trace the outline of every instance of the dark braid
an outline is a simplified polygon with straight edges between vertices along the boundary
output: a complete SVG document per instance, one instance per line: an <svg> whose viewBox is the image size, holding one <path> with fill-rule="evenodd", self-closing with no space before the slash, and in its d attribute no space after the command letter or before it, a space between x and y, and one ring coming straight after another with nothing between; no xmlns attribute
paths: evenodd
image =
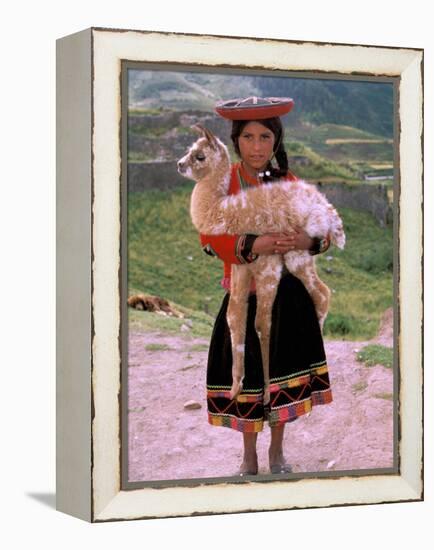
<svg viewBox="0 0 434 550"><path fill-rule="evenodd" d="M278 148L275 152L275 156L277 163L279 167L278 174L276 174L276 177L286 176L288 172L288 158L284 146L282 138L279 144ZM283 132L281 137L283 138Z"/></svg>
<svg viewBox="0 0 434 550"><path fill-rule="evenodd" d="M273 132L275 139L275 144L277 147L274 152L274 156L279 167L274 167L271 161L269 161L265 170L270 172L270 176L264 175L263 180L265 182L284 177L288 174L288 160L286 152L284 148L284 131L280 117L272 117L274 118L263 119L254 121L263 125ZM253 121L247 120L234 120L232 125L231 138L235 151L239 157L241 157L239 148L238 139L242 131L247 124Z"/></svg>

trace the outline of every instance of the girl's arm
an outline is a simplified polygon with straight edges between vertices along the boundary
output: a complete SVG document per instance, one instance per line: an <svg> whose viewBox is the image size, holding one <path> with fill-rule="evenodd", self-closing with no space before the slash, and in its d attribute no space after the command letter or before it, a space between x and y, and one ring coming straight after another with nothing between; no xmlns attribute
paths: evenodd
<svg viewBox="0 0 434 550"><path fill-rule="evenodd" d="M200 234L200 239L203 251L209 255L217 257L225 263L234 264L249 263L257 258L252 252L252 246L257 236L252 234L234 235L229 235L225 234L219 235L212 235Z"/></svg>

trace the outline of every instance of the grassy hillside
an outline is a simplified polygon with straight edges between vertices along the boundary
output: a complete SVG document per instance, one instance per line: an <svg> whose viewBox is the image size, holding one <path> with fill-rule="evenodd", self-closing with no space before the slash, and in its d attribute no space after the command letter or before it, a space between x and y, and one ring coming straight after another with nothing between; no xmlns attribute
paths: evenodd
<svg viewBox="0 0 434 550"><path fill-rule="evenodd" d="M204 254L201 249L198 235L190 220L189 211L189 202L192 184L187 184L175 192L154 190L142 193L130 194L128 198L128 210L129 214L128 225L128 276L130 288L160 295L179 304L203 311L207 309L213 314L217 311L223 291L218 288L222 270L220 262Z"/></svg>
<svg viewBox="0 0 434 550"><path fill-rule="evenodd" d="M255 95L270 96L288 96L294 98L295 106L290 116L291 122L303 120L317 125L327 123L348 125L387 137L392 137L393 129L393 84L362 81L347 81L327 79L316 79L246 74L237 75L233 74L155 70L129 70L129 106L151 109L161 107L184 110L189 109L206 109L212 114L216 101Z"/></svg>
<svg viewBox="0 0 434 550"><path fill-rule="evenodd" d="M337 162L345 162L350 163L364 161L393 161L393 141L376 134L363 131L353 127L343 125L331 124L320 124L322 125L312 127L311 131L305 138L310 147L319 154Z"/></svg>
<svg viewBox="0 0 434 550"><path fill-rule="evenodd" d="M303 123L294 126L288 125L285 130L285 146L289 155L294 154L305 155L312 161L312 165L306 168L297 166L296 171L302 177L309 179L320 179L324 181L360 181L365 174L373 174L385 171L389 174L393 173L393 165L394 157L392 140L373 133L366 132L350 126L333 124L316 125Z"/></svg>
<svg viewBox="0 0 434 550"><path fill-rule="evenodd" d="M345 125L329 124L314 125L308 122L287 120L285 130L285 148L289 156L300 156L306 158L306 163L290 161L291 168L298 176L312 181L333 182L361 182L365 175L392 175L394 158L392 139ZM197 139L197 133L188 122L186 125L176 121L176 112L161 108L160 110L130 109L131 122L129 128L130 145L128 151L128 159L135 162L150 161L160 157L169 160L178 160L180 153L179 143L186 147ZM228 137L218 133L221 138L229 144L229 149L233 160L238 160ZM161 115L157 125L151 119L152 115ZM207 124L206 113L202 112L201 116L206 118L200 122ZM199 117L198 111L192 117Z"/></svg>
<svg viewBox="0 0 434 550"><path fill-rule="evenodd" d="M175 191L152 191L130 194L128 198L128 273L129 293L140 291L159 295L191 310L188 314L198 316L204 333L211 330L212 318L216 313L224 293L219 284L222 274L222 265L220 261L202 253L197 233L191 223L189 213L189 203L192 184L187 183ZM317 264L320 276L333 291L330 313L325 325L325 335L330 338L364 339L372 337L376 333L382 312L392 305L392 229L381 229L371 215L341 208L347 237L347 247L343 252L332 247L329 252L318 257ZM153 323L158 316L131 311L131 318L137 323ZM173 330L178 330L181 320L168 320Z"/></svg>
<svg viewBox="0 0 434 550"><path fill-rule="evenodd" d="M129 70L129 104L137 107L158 108L162 106L181 110L194 109L201 109L213 112L215 103L223 97L235 97L248 96L253 94L260 95L260 89L255 86L254 78L248 76L226 75L197 72Z"/></svg>

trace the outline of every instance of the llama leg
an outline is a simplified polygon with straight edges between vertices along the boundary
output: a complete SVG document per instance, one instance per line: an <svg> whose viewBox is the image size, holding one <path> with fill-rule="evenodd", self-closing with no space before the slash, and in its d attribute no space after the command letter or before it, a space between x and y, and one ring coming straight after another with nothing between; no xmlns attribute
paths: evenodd
<svg viewBox="0 0 434 550"><path fill-rule="evenodd" d="M310 293L315 306L320 326L322 333L323 329L324 323L328 313L331 293L330 289L318 278L314 286L314 290Z"/></svg>
<svg viewBox="0 0 434 550"><path fill-rule="evenodd" d="M328 313L331 291L319 277L316 270L314 257L305 252L299 252L295 251L284 255L285 263L289 271L301 281L309 293L314 304L321 330L322 331L325 319Z"/></svg>
<svg viewBox="0 0 434 550"><path fill-rule="evenodd" d="M331 292L329 288L321 280L316 273L303 271L293 274L300 279L310 295L314 305L321 330L322 331L326 317L328 312Z"/></svg>
<svg viewBox="0 0 434 550"><path fill-rule="evenodd" d="M249 291L252 278L252 274L247 265L234 265L232 266L231 279L231 288L227 312L227 321L231 336L232 352L232 385L229 398L233 399L242 391L244 375L245 342L248 300Z"/></svg>
<svg viewBox="0 0 434 550"><path fill-rule="evenodd" d="M260 340L264 380L264 405L268 404L270 400L270 380L269 369L270 347L270 338L272 318L272 311L281 275L282 267L281 256L269 256L267 259L267 267L259 270L254 273L256 285L257 302L257 306L255 322L255 327Z"/></svg>

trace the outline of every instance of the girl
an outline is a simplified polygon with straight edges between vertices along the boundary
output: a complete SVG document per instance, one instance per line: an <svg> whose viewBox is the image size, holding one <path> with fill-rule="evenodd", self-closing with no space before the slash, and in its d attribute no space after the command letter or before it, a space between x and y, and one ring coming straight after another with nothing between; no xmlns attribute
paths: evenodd
<svg viewBox="0 0 434 550"><path fill-rule="evenodd" d="M331 403L332 397L322 337L313 303L307 291L299 279L284 270L273 307L270 347L270 379L271 401L266 407L263 403L263 376L260 344L254 325L256 306L255 288L253 283L249 297L245 350L245 377L241 394L231 401L229 394L232 382L232 358L230 334L226 321L226 316L229 294L226 293L215 323L210 345L207 370L207 390L208 420L211 425L228 427L242 432L244 452L238 475L257 475L258 463L256 450L257 434L263 429L264 421L268 421L271 431L271 441L269 449L269 466L271 474L284 474L292 471L283 454L283 440L285 424L310 411L313 405ZM263 98L252 97L241 100L232 100L218 104L216 110L219 115L232 121L231 139L240 161L232 166L229 194L234 194L247 187L284 178L294 181L296 177L288 170L288 161L283 142L284 133L280 117L291 110L294 102L289 98ZM330 243L325 235L310 236L300 228L296 227L288 234L242 235L200 235L203 251L224 261L223 287L229 292L231 264L253 262L260 254L284 254L291 250L304 249L316 254L327 250ZM275 159L277 167L271 162Z"/></svg>

